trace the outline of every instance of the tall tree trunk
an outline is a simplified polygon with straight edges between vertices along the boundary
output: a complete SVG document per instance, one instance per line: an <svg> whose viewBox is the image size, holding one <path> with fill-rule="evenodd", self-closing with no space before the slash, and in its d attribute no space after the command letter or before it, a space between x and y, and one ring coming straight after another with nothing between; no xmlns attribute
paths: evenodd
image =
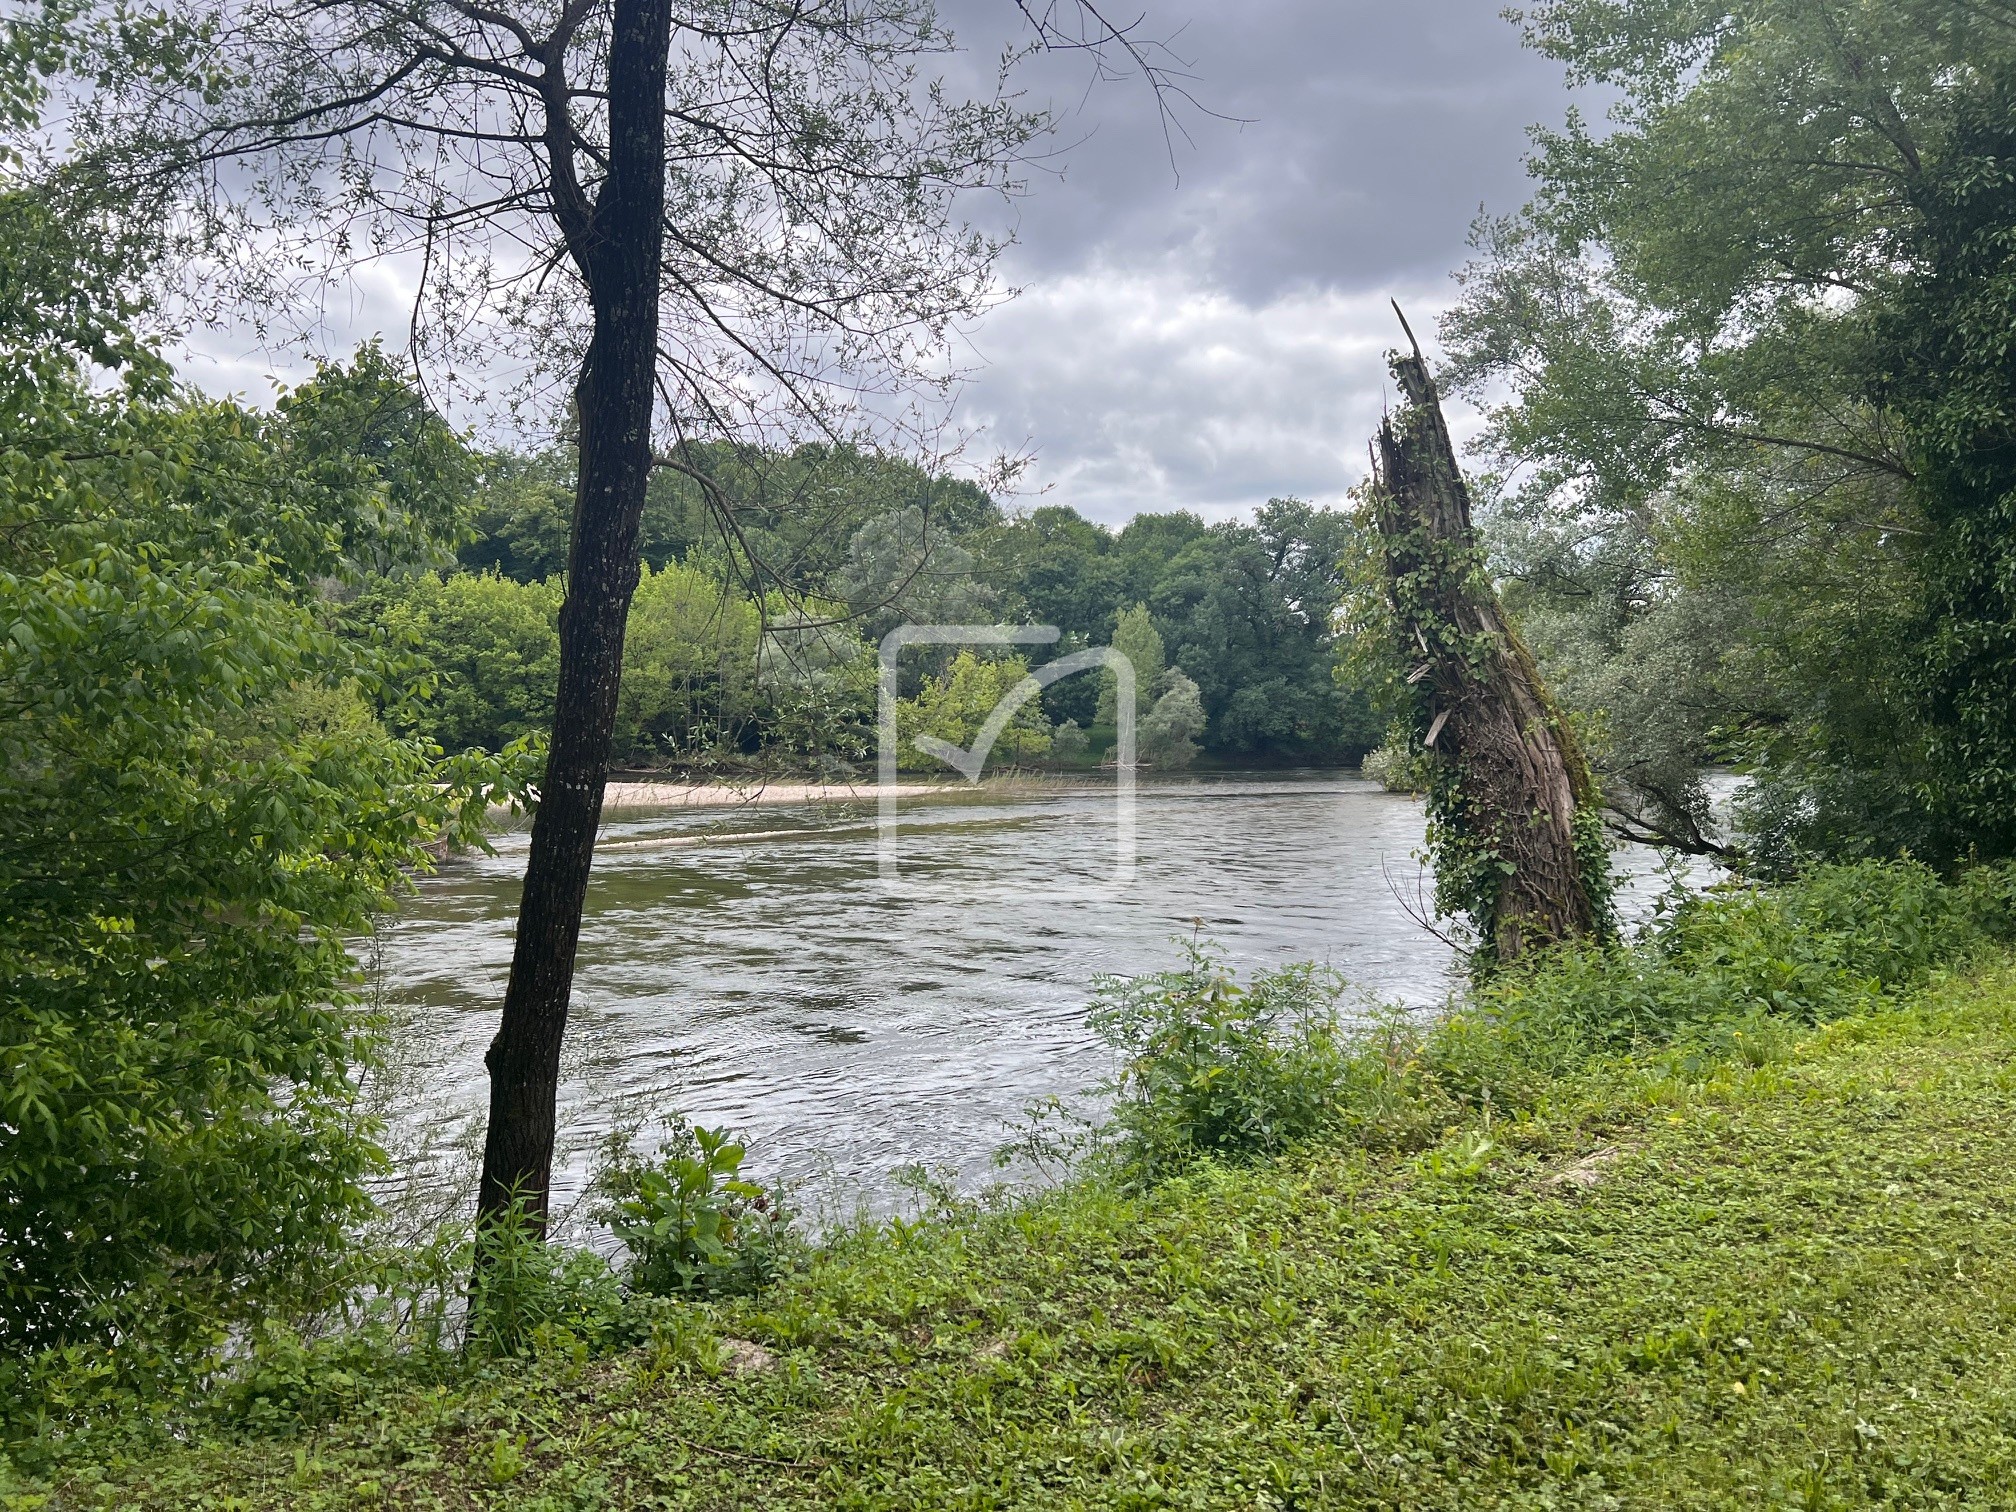
<svg viewBox="0 0 2016 1512"><path fill-rule="evenodd" d="M1430 795L1438 869L1456 868L1453 878L1496 960L1509 962L1538 945L1596 935L1609 928L1593 783L1570 731L1543 686L1531 655L1515 635L1485 571L1467 492L1432 379L1418 349L1393 364L1406 404L1380 427L1372 501L1403 656L1417 663L1408 682L1424 691L1416 706L1420 734L1439 773Z"/></svg>
<svg viewBox="0 0 2016 1512"><path fill-rule="evenodd" d="M555 1134L557 1084L581 922L607 776L628 613L639 575L637 541L650 469L664 215L665 153L664 107L670 31L671 0L614 0L609 73L610 151L606 174L591 214L568 226L570 249L588 284L594 324L576 391L579 425L578 478L566 594L559 621L559 671L552 742L533 826L510 975L498 1032L486 1057L492 1092L478 1211L490 1221L520 1199L528 1222L544 1231ZM571 140L549 146L562 192L572 183Z"/></svg>

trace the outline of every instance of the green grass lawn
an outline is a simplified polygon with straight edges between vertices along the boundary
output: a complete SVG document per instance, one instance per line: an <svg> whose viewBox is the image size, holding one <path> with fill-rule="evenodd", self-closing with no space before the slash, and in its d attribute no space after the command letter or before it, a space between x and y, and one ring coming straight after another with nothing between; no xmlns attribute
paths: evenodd
<svg viewBox="0 0 2016 1512"><path fill-rule="evenodd" d="M1906 1008L1731 1045L1731 1054L1612 1062L1558 1082L1530 1115L1452 1130L1425 1153L1320 1149L1259 1169L1208 1168L1137 1198L1088 1182L1008 1210L952 1214L853 1238L760 1298L672 1310L651 1347L599 1361L565 1349L446 1386L378 1389L319 1427L193 1443L15 1495L10 1505L155 1507L1292 1508L1299 1507L2016 1507L2016 965L1937 981Z"/></svg>

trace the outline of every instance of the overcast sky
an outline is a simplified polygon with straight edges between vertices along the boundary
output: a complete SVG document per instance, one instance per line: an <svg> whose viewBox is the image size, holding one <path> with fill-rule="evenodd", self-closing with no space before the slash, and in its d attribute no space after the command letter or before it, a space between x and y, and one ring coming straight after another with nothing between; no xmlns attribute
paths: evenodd
<svg viewBox="0 0 2016 1512"><path fill-rule="evenodd" d="M1447 299L1479 206L1502 214L1525 200L1526 127L1560 121L1568 101L1556 66L1525 52L1493 0L1129 0L1146 16L1141 27L1190 64L1196 98L1221 118L1184 110L1172 153L1150 95L1137 79L1089 84L1084 59L1054 56L1024 65L1023 87L1062 116L1055 173L1036 172L1013 213L1017 240L1002 271L1020 293L970 332L966 363L976 368L955 420L975 436L969 455L1032 452L1021 502L1061 502L1113 524L1141 511L1188 508L1218 519L1282 494L1335 503L1358 477L1386 388L1383 353L1398 337L1387 299L1398 296L1425 337ZM215 335L197 341L192 371L204 384L264 399L268 373L299 375L274 354ZM379 325L396 347L405 327L395 273L332 304L329 349L342 351ZM1015 35L1011 0L941 0L941 10L980 61Z"/></svg>

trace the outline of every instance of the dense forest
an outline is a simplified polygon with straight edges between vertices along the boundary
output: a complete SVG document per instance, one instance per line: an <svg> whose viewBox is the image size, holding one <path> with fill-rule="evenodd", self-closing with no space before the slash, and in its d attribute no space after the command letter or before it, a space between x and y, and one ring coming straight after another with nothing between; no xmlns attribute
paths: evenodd
<svg viewBox="0 0 2016 1512"><path fill-rule="evenodd" d="M1314 966L1239 981L1194 940L1185 972L1098 987L1092 1022L1126 1066L1094 1131L1064 1270L1170 1296L1214 1259L1165 1234L1154 1278L1117 1237L1157 1203L1236 1209L1235 1168L1342 1142L1353 1181L1387 1158L1438 1247L1507 1149L1582 1159L1628 1117L1765 1094L1834 1020L1876 1021L2016 928L2016 10L1998 0L1540 1L1518 16L1527 43L1614 106L1536 137L1531 204L1482 223L1442 326L1434 382L1483 413L1462 540L1407 540L1378 476L1337 507L1257 497L1237 520L1146 510L1116 529L851 435L798 356L899 366L983 305L991 254L954 209L1003 177L1038 129L1010 94L954 107L918 82L938 35L913 7L568 6L548 36L484 5L322 6L333 41L282 11L53 6L6 21L0 90L0 1441L29 1468L59 1466L98 1424L166 1444L192 1420L295 1431L394 1379L441 1386L648 1343L660 1370L714 1388L734 1373L684 1310L773 1287L810 1253L724 1134L685 1129L656 1163L616 1158L596 1188L627 1259L544 1243L562 1042L605 778L615 774L866 777L874 761L878 642L900 624L1054 624L1056 645L906 659L897 722L914 772L950 776L918 738L967 743L1004 696L1047 660L1110 644L1133 660L1142 758L1151 769L1357 765L1426 798L1430 858L1471 819L1430 666L1516 668L1580 810L1619 836L1719 862L1724 885L1619 938L1604 835L1575 831L1591 890L1562 949L1509 975L1482 949L1444 1027L1353 1038ZM426 398L430 349L364 345L263 405L202 394L163 354L221 287L250 309L299 270L285 233L332 246L333 183L431 237L449 196L427 159L383 146L423 117L428 139L519 151L538 168L454 214L539 216L551 285L501 294L468 323L559 356L575 386L539 424L561 444L513 449L455 428ZM386 1162L358 1083L386 1049L359 942L443 858L491 846L502 806L536 816L494 1078L481 1214L391 1239L369 1186ZM731 1315L816 1351L843 1341L870 1385L981 1324L973 1255L1028 1266L1000 1295L1036 1296L1040 1224L1012 1209L985 1245L946 1238L930 1304L887 1303L917 1229L855 1238L841 1311ZM1114 757L1118 687L1093 675L1055 682L1002 733L996 764L1097 774ZM1136 1407L1204 1357L1181 1321L1108 1329L1098 1292L1100 1380ZM1708 1321L1618 1344L1605 1381L1744 1352L1778 1323ZM1504 620L1430 644L1391 564L1403 546ZM1443 909L1482 917L1521 863L1473 838ZM1531 1464L1526 1439L1617 1410L1599 1400L1421 1465ZM1237 1324L1287 1332L1322 1312L1279 1264ZM1060 1325L1035 1304L982 1359L1018 1369ZM1314 1363L1267 1398L1269 1433L1333 1386ZM1334 1175L1283 1181L1262 1226L1288 1230ZM1419 1415L1403 1404L1362 1425L1383 1466ZM775 1389L795 1424L821 1388L810 1364ZM502 92L464 115L419 108L466 88ZM511 110L546 110L567 129L504 131ZM1740 777L1732 814L1710 809L1714 770ZM1330 1474L1381 1473L1352 1438ZM1429 395L1429 359L1398 355L1394 372ZM1534 1167L1505 1202L1561 1196ZM736 395L792 395L754 419Z"/></svg>
<svg viewBox="0 0 2016 1512"><path fill-rule="evenodd" d="M1366 695L1335 679L1336 617L1349 516L1286 499L1264 503L1249 521L1209 526L1191 513L1141 514L1115 533L1058 504L1008 510L971 483L931 474L903 459L824 445L780 453L695 445L655 475L641 521L642 580L630 614L616 760L640 768L849 771L873 752L875 642L900 623L1028 623L1056 625L1063 635L1035 664L1110 642L1136 657L1143 693L1143 756L1150 764L1355 762L1379 739ZM395 717L402 728L451 750L499 748L549 727L573 483L565 454L469 456L454 567L373 577L346 611L348 633L408 645L436 674L428 697ZM1040 741L1065 728L1064 747L1019 745L1018 762L1096 762L1112 745L1115 718L1096 678L1077 677L1046 688ZM906 708L932 699L931 729L961 745L994 704L991 695L960 717L942 699L953 678L949 660L928 670L914 660L905 669ZM905 760L946 771L906 746Z"/></svg>

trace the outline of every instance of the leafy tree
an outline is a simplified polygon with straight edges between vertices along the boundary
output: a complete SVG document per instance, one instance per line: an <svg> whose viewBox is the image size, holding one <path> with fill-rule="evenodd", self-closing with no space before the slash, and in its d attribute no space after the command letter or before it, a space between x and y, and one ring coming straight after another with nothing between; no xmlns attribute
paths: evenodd
<svg viewBox="0 0 2016 1512"><path fill-rule="evenodd" d="M438 576L428 572L381 586L359 600L349 613L351 624L380 631L395 644L412 650L425 667L416 685L400 689L386 710L395 725L451 750L501 751L512 742L543 736L551 727L558 648L557 620L561 597L558 584L516 582L493 573Z"/></svg>
<svg viewBox="0 0 2016 1512"><path fill-rule="evenodd" d="M1900 290L1878 331L1886 363L1879 395L1897 412L1913 441L1926 537L1916 567L1923 580L1923 601L1909 631L1914 707L1924 723L1928 777L1917 793L1953 840L1983 854L2016 854L2016 577L2016 126L2016 75L2006 38L1986 82L1956 99L1937 151L1907 191L1920 221L1916 243L1920 273Z"/></svg>
<svg viewBox="0 0 2016 1512"><path fill-rule="evenodd" d="M1253 523L1208 526L1188 512L1138 516L1116 536L1061 506L1047 506L975 537L980 574L1029 620L1058 624L1065 634L1054 654L1061 655L1107 639L1121 610L1145 603L1166 657L1197 682L1208 719L1203 742L1216 754L1233 759L1351 761L1376 745L1380 734L1364 692L1335 682L1335 615L1343 593L1340 563L1352 534L1345 515L1285 499L1259 507ZM1053 719L1110 725L1112 710L1095 703L1106 679L1065 679L1045 690L1045 708Z"/></svg>
<svg viewBox="0 0 2016 1512"><path fill-rule="evenodd" d="M431 747L388 735L366 706L386 667L326 627L318 583L376 555L428 548L421 511L402 511L397 450L331 471L311 444L339 372L277 419L187 397L89 290L10 290L0 342L0 935L0 1412L34 1411L40 1384L96 1345L119 1344L113 1375L145 1378L314 1282L369 1199L360 1183L379 1158L353 1108L354 1075L369 1053L350 945L441 839L475 840L498 765L438 762ZM132 353L124 372L92 382L88 361Z"/></svg>
<svg viewBox="0 0 2016 1512"><path fill-rule="evenodd" d="M1135 716L1145 716L1154 703L1154 689L1165 670L1164 642L1144 605L1138 604L1116 615L1110 643L1112 648L1129 658L1135 675ZM1109 730L1116 729L1119 715L1117 678L1111 672L1102 674L1100 698L1094 723L1098 727Z"/></svg>
<svg viewBox="0 0 2016 1512"><path fill-rule="evenodd" d="M340 521L345 572L384 572L415 565L433 566L466 532L477 471L475 458L374 341L359 349L349 364L319 363L313 379L279 398L276 442L289 475L333 500L355 501L355 517Z"/></svg>
<svg viewBox="0 0 2016 1512"><path fill-rule="evenodd" d="M1923 0L1846 8L1819 0L1762 0L1725 10L1614 0L1557 0L1525 12L1529 42L1619 97L1606 133L1579 121L1539 137L1537 198L1518 218L1484 226L1463 302L1446 323L1455 379L1481 396L1503 381L1515 398L1494 408L1487 444L1521 479L1501 507L1571 545L1552 594L1563 615L1608 615L1606 538L1628 538L1651 569L1604 636L1622 648L1645 620L1698 715L1669 722L1662 752L1640 740L1609 775L1676 770L1704 744L1758 772L1749 830L1764 854L2007 851L2012 747L1999 645L2009 629L2001 487L1989 461L2007 444L2009 303L1996 291L2010 196L1999 127L2016 59L2016 16L1998 2ZM1642 791L1636 806L1672 838L1693 844L1705 817L1699 793ZM1708 634L1699 654L1682 654L1675 637Z"/></svg>
<svg viewBox="0 0 2016 1512"><path fill-rule="evenodd" d="M905 768L922 769L940 765L940 758L916 747L915 740L923 735L970 751L979 732L1003 699L1029 676L1028 663L1019 657L983 661L970 650L961 650L943 677L927 680L917 696L897 704L897 728L902 747L899 760ZM1033 697L1021 705L997 737L988 760L1016 764L1030 762L1050 752L1052 732L1037 700Z"/></svg>
<svg viewBox="0 0 2016 1512"><path fill-rule="evenodd" d="M456 553L462 565L473 572L493 572L521 583L548 581L564 574L570 535L574 493L573 458L563 451L552 450L530 455L501 452L483 459L470 537ZM647 527L644 559L651 562Z"/></svg>
<svg viewBox="0 0 2016 1512"><path fill-rule="evenodd" d="M760 615L756 605L699 569L673 564L653 573L647 566L632 604L617 718L617 750L630 760L647 762L673 755L705 752L737 744L759 712L757 681Z"/></svg>
<svg viewBox="0 0 2016 1512"><path fill-rule="evenodd" d="M863 524L850 541L847 561L832 578L835 592L845 600L869 639L879 641L889 630L906 623L971 624L989 617L991 594L973 578L974 555L939 529L935 529L922 509L912 505Z"/></svg>
<svg viewBox="0 0 2016 1512"><path fill-rule="evenodd" d="M1148 603L1165 636L1169 658L1198 683L1209 720L1209 748L1223 756L1336 760L1360 755L1378 742L1377 728L1363 695L1335 683L1336 614L1342 595L1341 564L1351 532L1346 517L1292 500L1275 500L1257 510L1254 524L1222 523L1188 543L1169 564Z"/></svg>
<svg viewBox="0 0 2016 1512"><path fill-rule="evenodd" d="M1122 601L1121 582L1112 535L1066 506L1043 506L993 532L981 545L984 579L1019 602L1024 614L1033 622L1057 625L1065 635L1082 637L1082 644L1094 644L1108 633Z"/></svg>
<svg viewBox="0 0 2016 1512"><path fill-rule="evenodd" d="M1189 766L1200 752L1195 739L1205 731L1207 721L1198 685L1177 668L1172 668L1156 681L1158 694L1139 727L1139 753L1152 766L1168 769Z"/></svg>

